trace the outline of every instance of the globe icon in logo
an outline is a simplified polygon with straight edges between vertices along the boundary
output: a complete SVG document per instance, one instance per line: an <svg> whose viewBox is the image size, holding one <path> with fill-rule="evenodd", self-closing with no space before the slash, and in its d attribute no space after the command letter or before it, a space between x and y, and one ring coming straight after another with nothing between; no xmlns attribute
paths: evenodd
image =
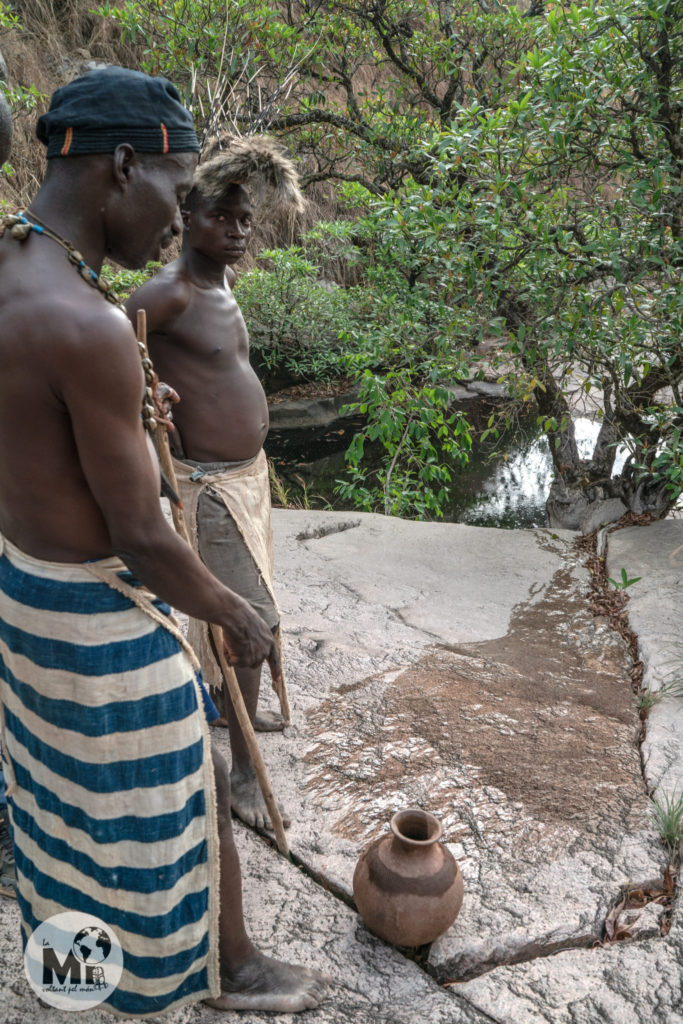
<svg viewBox="0 0 683 1024"><path fill-rule="evenodd" d="M72 951L77 958L87 965L96 966L106 960L111 951L111 939L107 932L101 928L96 926L82 928L75 937L72 946Z"/></svg>

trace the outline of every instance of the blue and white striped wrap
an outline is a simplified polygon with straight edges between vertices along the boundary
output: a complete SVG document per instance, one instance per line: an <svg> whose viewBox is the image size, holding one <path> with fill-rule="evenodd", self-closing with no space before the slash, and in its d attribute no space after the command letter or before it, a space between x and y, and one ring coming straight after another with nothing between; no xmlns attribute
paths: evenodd
<svg viewBox="0 0 683 1024"><path fill-rule="evenodd" d="M72 909L99 917L115 931L124 951L124 970L118 986L101 1007L123 1015L152 1015L219 993L218 938L218 847L214 778L197 661L165 605L138 584L117 557L81 564L52 563L32 558L0 536L0 682L3 761L14 841L23 938L51 915Z"/></svg>

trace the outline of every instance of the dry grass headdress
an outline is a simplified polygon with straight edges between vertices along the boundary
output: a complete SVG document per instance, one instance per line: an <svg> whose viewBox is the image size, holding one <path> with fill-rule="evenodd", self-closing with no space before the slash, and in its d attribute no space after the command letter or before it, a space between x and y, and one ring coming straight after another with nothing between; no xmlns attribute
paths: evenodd
<svg viewBox="0 0 683 1024"><path fill-rule="evenodd" d="M226 134L212 140L203 152L201 162L195 172L193 182L195 188L206 198L217 199L233 184L241 184L246 187L261 217L265 210L277 216L292 220L305 211L306 202L299 187L298 178L294 165L275 140L267 136L241 137Z"/></svg>

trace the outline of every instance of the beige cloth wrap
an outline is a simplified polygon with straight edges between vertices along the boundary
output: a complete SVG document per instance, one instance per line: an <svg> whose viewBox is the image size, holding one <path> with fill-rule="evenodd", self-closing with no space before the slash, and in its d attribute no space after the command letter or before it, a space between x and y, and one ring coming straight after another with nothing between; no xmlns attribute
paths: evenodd
<svg viewBox="0 0 683 1024"><path fill-rule="evenodd" d="M199 497L207 486L222 499L257 567L275 607L277 603L273 591L273 553L270 492L268 466L265 453L262 449L255 459L245 464L239 463L216 472L207 473L195 481L190 478L198 472L196 467L174 458L173 463L177 480L179 495L183 503L185 517L193 548L198 553L197 513ZM187 639L199 658L204 679L208 686L221 690L223 686L223 676L211 645L208 623L190 618ZM280 686L273 683L286 724L291 720L283 669ZM280 630L278 626L276 641L281 654Z"/></svg>

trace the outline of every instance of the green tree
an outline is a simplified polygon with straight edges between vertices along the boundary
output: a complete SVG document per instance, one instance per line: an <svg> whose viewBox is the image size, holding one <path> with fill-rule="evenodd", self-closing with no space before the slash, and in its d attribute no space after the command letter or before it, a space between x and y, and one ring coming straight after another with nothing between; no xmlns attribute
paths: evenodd
<svg viewBox="0 0 683 1024"><path fill-rule="evenodd" d="M521 187L533 197L533 216L541 221L537 237L520 264L522 279L501 290L499 308L515 337L514 348L527 370L539 381L536 397L551 438L557 477L550 503L557 519L573 525L587 501L618 495L632 511L662 513L673 504L683 485L681 470L683 292L679 276L683 265L683 140L680 133L683 110L683 4L678 0L633 0L629 3L603 2L551 12L537 34L536 46L518 66L532 99L524 128L531 149ZM591 459L579 458L567 398L571 383L600 394L601 430ZM630 450L620 475L611 477L618 441Z"/></svg>
<svg viewBox="0 0 683 1024"><path fill-rule="evenodd" d="M493 72L499 67L492 44L482 39L511 40L510 55L532 26L534 43L498 77L492 73L486 92L471 71L448 109L449 120L422 117L410 150L411 169L372 205L370 215L376 240L375 275L397 272L412 290L437 291L449 313L437 322L450 327L409 352L413 376L445 382L449 345L456 337L465 349L489 333L501 333L517 366L509 381L523 398L535 398L550 443L557 476L548 505L554 523L575 527L589 502L618 496L632 512L664 513L682 490L683 293L679 281L683 263L682 220L683 4L674 0L605 1L549 10L545 19L531 21L512 9L484 15L471 11L464 23L477 26ZM571 418L577 389L594 398L601 431L591 458L580 458ZM409 81L408 57L421 51L406 28L402 60ZM403 437L399 422L385 442L391 464ZM629 449L625 465L616 477L613 470L618 443ZM385 421L395 400L390 388L384 408ZM373 384L375 415L384 411Z"/></svg>
<svg viewBox="0 0 683 1024"><path fill-rule="evenodd" d="M123 42L136 48L141 66L147 73L165 75L173 80L187 105L194 113L203 139L228 129L241 134L263 131L268 125L271 110L287 100L297 80L298 69L311 45L307 35L283 20L281 5L263 0L173 0L161 3L156 0L130 0L117 4L106 1L98 9L100 15L117 23L121 30Z"/></svg>
<svg viewBox="0 0 683 1024"><path fill-rule="evenodd" d="M604 0L559 6L533 2L526 10L498 0L302 0L268 4L257 0L181 0L160 6L146 0L104 7L144 49L146 67L181 81L207 133L226 123L243 133L266 129L280 134L300 158L304 180L340 182L358 219L349 237L362 254L360 285L368 295L366 324L349 326L351 366L358 372L369 427L350 449L351 489L362 506L428 515L438 514L450 469L439 453L442 445L455 463L466 456L470 435L465 423L450 411L450 383L472 372L473 347L482 339L499 336L511 391L524 401L535 401L553 453L556 475L549 506L556 523L575 526L588 502L618 495L631 510L662 514L677 498L683 483L682 319L683 101L683 0ZM580 458L571 417L578 391L594 401L601 431L592 457ZM366 442L382 444L384 468L372 479L363 467ZM628 447L627 463L617 476L612 475L617 443Z"/></svg>

